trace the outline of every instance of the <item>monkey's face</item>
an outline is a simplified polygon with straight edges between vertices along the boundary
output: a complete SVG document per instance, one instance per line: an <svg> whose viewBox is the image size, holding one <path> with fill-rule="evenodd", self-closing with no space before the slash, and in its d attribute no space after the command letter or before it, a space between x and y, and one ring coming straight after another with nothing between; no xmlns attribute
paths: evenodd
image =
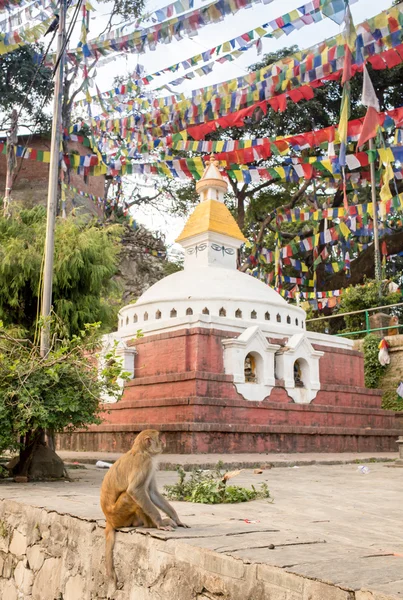
<svg viewBox="0 0 403 600"><path fill-rule="evenodd" d="M164 449L164 445L163 441L160 437L160 436L159 432L155 432L153 436L149 438L150 442L149 449L149 453L153 455L161 454L162 453Z"/></svg>

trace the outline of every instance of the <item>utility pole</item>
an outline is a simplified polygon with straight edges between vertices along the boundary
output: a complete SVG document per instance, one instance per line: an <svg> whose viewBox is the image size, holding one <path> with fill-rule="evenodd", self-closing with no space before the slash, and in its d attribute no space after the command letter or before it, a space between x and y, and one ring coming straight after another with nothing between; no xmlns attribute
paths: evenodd
<svg viewBox="0 0 403 600"><path fill-rule="evenodd" d="M18 125L18 112L13 108L11 115L11 124L7 135L6 156L7 169L6 174L6 183L4 199L4 216L8 218L11 214L10 206L11 198L11 194L13 183L13 178L16 165L16 152L15 152L18 139L17 135Z"/></svg>
<svg viewBox="0 0 403 600"><path fill-rule="evenodd" d="M66 0L60 0L60 10L57 43L56 61L54 87L53 119L52 124L51 150L49 174L47 209L47 223L46 228L45 251L41 313L41 317L43 321L41 332L40 349L41 356L46 356L50 346L50 327L49 318L51 313L54 252L54 235L57 207L58 187L62 121L61 117L62 107L65 51L66 19Z"/></svg>
<svg viewBox="0 0 403 600"><path fill-rule="evenodd" d="M381 264L379 243L378 222L377 204L376 191L375 168L375 163L372 159L370 165L371 185L373 216L374 244L375 280L379 282L381 281ZM372 151L374 150L374 142L372 137L369 141L369 150Z"/></svg>

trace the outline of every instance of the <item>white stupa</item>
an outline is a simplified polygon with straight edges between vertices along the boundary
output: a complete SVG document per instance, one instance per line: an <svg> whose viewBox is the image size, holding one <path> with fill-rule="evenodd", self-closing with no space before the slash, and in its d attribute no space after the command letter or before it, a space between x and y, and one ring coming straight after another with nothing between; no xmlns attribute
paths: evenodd
<svg viewBox="0 0 403 600"><path fill-rule="evenodd" d="M215 161L211 160L206 168L202 178L195 186L201 201L189 218L182 232L177 240L185 250L184 270L166 277L149 288L136 302L121 309L119 317L119 334L122 339L133 337L137 330L142 329L144 335L187 327L207 327L242 333L248 327L258 325L264 333L290 336L305 330L305 311L289 304L274 290L264 283L237 269L237 250L246 241L235 220L223 202L228 185L219 172Z"/></svg>

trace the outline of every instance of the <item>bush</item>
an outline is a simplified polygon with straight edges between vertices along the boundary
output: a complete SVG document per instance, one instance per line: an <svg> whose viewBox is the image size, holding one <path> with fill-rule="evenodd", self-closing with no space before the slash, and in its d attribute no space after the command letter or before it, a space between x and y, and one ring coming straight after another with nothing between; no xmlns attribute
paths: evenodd
<svg viewBox="0 0 403 600"><path fill-rule="evenodd" d="M363 348L364 354L364 362L365 384L366 388L378 388L380 380L385 372L386 368L380 364L378 358L379 350L378 346L379 346L380 339L374 335L370 334L364 338Z"/></svg>
<svg viewBox="0 0 403 600"><path fill-rule="evenodd" d="M403 411L403 399L394 391L388 391L384 393L382 400L382 408L388 410L392 410L398 412Z"/></svg>
<svg viewBox="0 0 403 600"><path fill-rule="evenodd" d="M267 484L262 483L258 491L253 485L251 489L232 485L227 487L227 481L231 478L240 473L240 471L228 472L230 473L221 472L222 463L218 463L214 471L204 471L200 469L193 470L190 474L189 479L186 479L186 474L182 467L177 468L179 480L176 484L164 486L165 494L169 500L174 500L208 504L231 503L236 503L265 498L270 498L270 493Z"/></svg>
<svg viewBox="0 0 403 600"><path fill-rule="evenodd" d="M5 450L20 451L21 470L30 459L40 441L44 430L59 432L65 429L72 430L101 422L99 400L104 394L119 397L122 392L117 380L127 376L115 354L114 348L105 358L107 363L100 373L94 354L99 346L98 330L99 324L86 325L80 334L69 339L59 339L53 327L54 333L50 350L46 356L41 357L38 346L28 339L18 338L0 323L0 452Z"/></svg>
<svg viewBox="0 0 403 600"><path fill-rule="evenodd" d="M367 280L363 286L351 286L344 290L340 304L338 314L346 313L400 303L402 299L400 292L388 293L386 282L379 282L372 280ZM365 313L353 315L344 316L345 326L344 332L348 332L359 331L365 329ZM401 311L399 308L393 311L397 316L401 317Z"/></svg>

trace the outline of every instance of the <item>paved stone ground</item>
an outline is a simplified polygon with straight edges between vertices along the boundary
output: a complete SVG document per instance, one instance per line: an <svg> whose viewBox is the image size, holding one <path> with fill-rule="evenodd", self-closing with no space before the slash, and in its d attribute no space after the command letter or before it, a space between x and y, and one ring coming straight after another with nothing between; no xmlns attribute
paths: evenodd
<svg viewBox="0 0 403 600"><path fill-rule="evenodd" d="M389 468L387 464L375 463L369 465L369 474L362 474L356 464L328 466L319 465L266 470L259 475L245 469L233 482L238 484L248 486L266 481L275 502L257 501L233 505L205 505L173 503L182 519L191 526L191 530L178 530L172 533L149 530L154 537L182 539L183 544L212 550L249 562L280 567L287 571L333 584L349 590L367 589L382 594L375 597L384 600L403 598L403 469ZM73 481L67 482L16 484L8 481L0 483L0 497L87 519L103 520L99 502L99 489L105 471L88 466L70 471ZM159 486L176 481L175 472L159 472ZM311 600L326 600L313 595ZM366 599L373 596L359 596Z"/></svg>
<svg viewBox="0 0 403 600"><path fill-rule="evenodd" d="M295 454L276 453L258 454L254 453L246 454L203 454L197 455L163 454L160 458L160 470L174 470L177 465L181 465L187 470L194 468L213 468L219 460L228 468L253 468L265 465L276 467L287 467L291 465L304 466L302 465L325 464L329 465L336 464L344 464L360 462L390 461L398 459L398 452L394 453L313 453ZM99 460L109 462L115 462L121 454L117 453L89 452L57 451L65 462L80 462L86 464L94 464Z"/></svg>

